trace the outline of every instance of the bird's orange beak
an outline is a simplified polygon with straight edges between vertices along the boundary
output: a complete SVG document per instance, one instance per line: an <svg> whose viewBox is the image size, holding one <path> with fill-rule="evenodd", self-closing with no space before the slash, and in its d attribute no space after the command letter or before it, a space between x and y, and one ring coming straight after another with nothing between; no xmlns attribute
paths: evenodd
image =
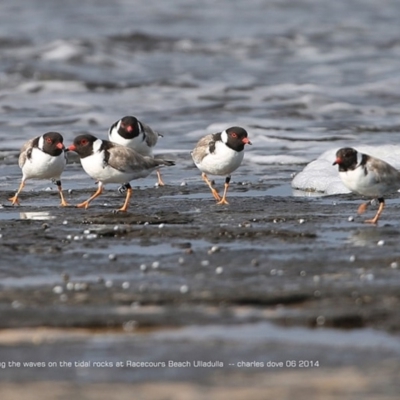
<svg viewBox="0 0 400 400"><path fill-rule="evenodd" d="M246 144L252 145L251 141L246 137L242 139L242 141L245 145Z"/></svg>
<svg viewBox="0 0 400 400"><path fill-rule="evenodd" d="M56 144L56 147L59 149L63 150L64 148L64 147L63 143L60 142Z"/></svg>
<svg viewBox="0 0 400 400"><path fill-rule="evenodd" d="M76 152L76 146L73 144L69 146L68 149L68 150Z"/></svg>

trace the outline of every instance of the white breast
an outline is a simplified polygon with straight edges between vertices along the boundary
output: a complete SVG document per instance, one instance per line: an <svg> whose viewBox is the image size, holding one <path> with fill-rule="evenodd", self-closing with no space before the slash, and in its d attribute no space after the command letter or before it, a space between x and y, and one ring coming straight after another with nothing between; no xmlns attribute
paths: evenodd
<svg viewBox="0 0 400 400"><path fill-rule="evenodd" d="M27 158L22 168L23 176L27 179L59 179L66 165L66 159L63 151L59 156L52 156L44 152L37 148L33 148L29 159Z"/></svg>
<svg viewBox="0 0 400 400"><path fill-rule="evenodd" d="M148 146L145 140L143 140L143 136L141 133L139 136L132 139L126 139L119 135L115 128L114 128L109 135L109 140L113 142L133 149L142 155L147 156L152 156L152 148Z"/></svg>
<svg viewBox="0 0 400 400"><path fill-rule="evenodd" d="M358 166L356 169L343 172L339 172L342 181L347 188L356 193L369 197L382 197L390 189L385 182L378 182L373 172L369 171L367 175L366 175L362 166Z"/></svg>
<svg viewBox="0 0 400 400"><path fill-rule="evenodd" d="M197 163L195 162L196 166L203 172L207 174L216 175L222 175L226 176L229 175L239 167L243 159L244 155L244 150L240 152L233 150L226 146L223 142L217 141L216 146L214 153L208 153L201 161Z"/></svg>

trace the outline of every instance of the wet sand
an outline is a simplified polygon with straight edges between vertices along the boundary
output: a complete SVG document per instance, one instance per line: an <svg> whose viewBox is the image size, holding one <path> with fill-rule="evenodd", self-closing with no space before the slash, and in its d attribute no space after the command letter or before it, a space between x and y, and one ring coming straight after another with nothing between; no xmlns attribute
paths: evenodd
<svg viewBox="0 0 400 400"><path fill-rule="evenodd" d="M287 190L289 180L281 188L262 182L232 182L228 206L217 206L201 181L185 186L135 189L129 213L121 214L111 212L122 204L123 196L111 189L87 210L57 207L57 192L28 192L22 195L20 208L3 204L0 223L1 233L0 349L1 361L6 363L1 373L2 391L10 398L36 399L37 393L56 392L62 397L73 388L83 398L107 398L117 387L121 398L130 398L132 384L143 399L180 398L194 399L213 398L290 398L338 398L395 399L400 389L397 377L400 353L399 275L400 251L398 245L400 225L396 218L400 205L390 198L379 226L364 225L364 217L354 215L360 199L352 195L318 198L302 198L267 194ZM67 194L68 202L76 204L86 199L94 190L80 189ZM11 382L30 383L25 388ZM19 367L12 366L11 361L21 363ZM43 364L22 365L30 361Z"/></svg>

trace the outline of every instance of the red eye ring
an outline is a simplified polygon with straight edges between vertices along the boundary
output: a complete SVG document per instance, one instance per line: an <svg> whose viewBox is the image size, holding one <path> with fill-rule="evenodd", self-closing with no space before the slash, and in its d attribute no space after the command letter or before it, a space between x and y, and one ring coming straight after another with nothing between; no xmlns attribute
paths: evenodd
<svg viewBox="0 0 400 400"><path fill-rule="evenodd" d="M47 139L46 137L46 142L48 143L52 143L52 139L48 137Z"/></svg>
<svg viewBox="0 0 400 400"><path fill-rule="evenodd" d="M88 142L88 140L86 139L82 139L81 142L82 145L86 145Z"/></svg>
<svg viewBox="0 0 400 400"><path fill-rule="evenodd" d="M238 136L236 132L232 132L231 135L231 137L236 138L238 137L236 136Z"/></svg>

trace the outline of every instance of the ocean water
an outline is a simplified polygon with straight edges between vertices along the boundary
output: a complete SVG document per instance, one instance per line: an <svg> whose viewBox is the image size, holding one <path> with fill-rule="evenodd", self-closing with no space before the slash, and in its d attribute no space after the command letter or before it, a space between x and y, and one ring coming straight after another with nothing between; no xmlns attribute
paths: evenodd
<svg viewBox="0 0 400 400"><path fill-rule="evenodd" d="M179 161L177 168L166 173L170 183L199 179L199 173L193 167L189 152L201 136L234 125L241 125L247 129L254 146L248 147L244 165L236 174L243 180L267 180L291 187L292 176L297 195L306 189L332 194L345 192L330 164L332 154L341 146L370 146L385 158L400 150L400 40L399 36L400 2L393 0L326 1L316 0L235 0L194 2L182 0L167 0L153 4L142 0L70 0L66 2L45 0L2 0L0 7L0 186L9 191L17 187L20 174L17 164L17 151L25 140L50 130L62 132L68 145L78 133L88 132L105 139L110 125L124 115L133 114L165 135L156 148L156 153L167 154ZM86 186L89 178L76 166L65 171L65 186L69 188ZM304 167L323 154L326 161L304 171ZM36 183L32 187L45 188L47 183ZM143 184L154 184L154 178L147 178ZM326 189L327 179L333 188Z"/></svg>

